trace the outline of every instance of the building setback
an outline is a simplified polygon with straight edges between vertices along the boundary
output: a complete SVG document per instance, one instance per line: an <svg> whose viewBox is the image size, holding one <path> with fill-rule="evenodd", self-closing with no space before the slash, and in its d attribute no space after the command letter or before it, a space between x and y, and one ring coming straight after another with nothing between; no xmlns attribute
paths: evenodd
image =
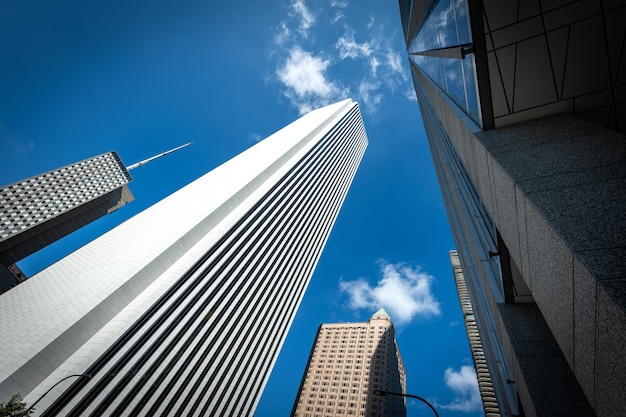
<svg viewBox="0 0 626 417"><path fill-rule="evenodd" d="M414 85L455 242L500 411L502 416L622 416L626 407L626 362L622 359L626 346L626 111L626 41L626 5L625 1L479 0L399 0L399 4Z"/></svg>
<svg viewBox="0 0 626 417"><path fill-rule="evenodd" d="M311 112L161 201L0 296L0 402L19 392L31 404L41 398L36 407L38 416L181 415L252 415L288 330L367 145L367 139L357 103L347 100Z"/></svg>
<svg viewBox="0 0 626 417"><path fill-rule="evenodd" d="M406 375L404 365L395 338L395 331L389 315L382 308L372 316L367 323L354 323L323 324L319 327L292 412L292 417L330 417L351 415L373 417L406 417L406 405L404 397L396 396L374 396L374 389L398 393L406 393Z"/></svg>
<svg viewBox="0 0 626 417"><path fill-rule="evenodd" d="M113 151L80 161L27 179L3 186L0 191L0 292L4 291L25 278L15 263L76 230L132 201L133 197L127 185L132 179L117 153Z"/></svg>

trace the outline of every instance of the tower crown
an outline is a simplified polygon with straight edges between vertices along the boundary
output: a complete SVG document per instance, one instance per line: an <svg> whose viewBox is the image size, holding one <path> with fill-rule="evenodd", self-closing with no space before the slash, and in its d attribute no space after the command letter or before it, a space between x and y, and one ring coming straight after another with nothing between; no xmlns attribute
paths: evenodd
<svg viewBox="0 0 626 417"><path fill-rule="evenodd" d="M391 321L391 318L384 308L381 308L375 313L370 317L373 318L385 318Z"/></svg>

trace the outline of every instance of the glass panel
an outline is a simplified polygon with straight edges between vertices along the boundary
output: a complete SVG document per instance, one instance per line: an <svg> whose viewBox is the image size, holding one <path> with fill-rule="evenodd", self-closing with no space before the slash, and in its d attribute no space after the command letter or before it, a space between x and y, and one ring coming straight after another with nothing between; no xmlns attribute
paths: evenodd
<svg viewBox="0 0 626 417"><path fill-rule="evenodd" d="M466 113L481 126L476 80L475 62L473 53L467 53L463 59L459 59L428 55L411 55L418 52L425 52L444 48L463 47L469 49L472 43L467 8L467 0L440 0L435 5L409 46L410 59L427 75Z"/></svg>
<svg viewBox="0 0 626 417"><path fill-rule="evenodd" d="M466 56L464 60L462 60L464 68L465 84L466 88L467 102L468 107L466 111L472 119L480 124L479 105L478 107L479 99L477 91L475 68L474 54Z"/></svg>
<svg viewBox="0 0 626 417"><path fill-rule="evenodd" d="M471 43L471 37L469 31L466 0L440 0L433 8L428 17L411 43L409 52L419 52Z"/></svg>

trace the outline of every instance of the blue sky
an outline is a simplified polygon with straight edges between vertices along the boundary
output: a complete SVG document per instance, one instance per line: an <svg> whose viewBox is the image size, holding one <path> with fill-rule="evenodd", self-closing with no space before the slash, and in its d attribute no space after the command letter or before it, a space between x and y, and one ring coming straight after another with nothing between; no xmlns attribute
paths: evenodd
<svg viewBox="0 0 626 417"><path fill-rule="evenodd" d="M135 201L19 264L30 275L99 235L264 138L312 108L350 97L359 101L370 144L256 412L256 417L289 415L317 328L323 322L364 321L381 306L387 309L396 325L397 337L407 370L408 392L424 397L436 404L441 416L481 416L470 356L448 256L453 244L411 83L396 0L303 0L226 2L150 0L67 1L9 0L3 2L0 24L0 183L5 184L107 151L117 150L127 165L191 140L195 145L132 172ZM430 412L418 404L410 402L408 415Z"/></svg>

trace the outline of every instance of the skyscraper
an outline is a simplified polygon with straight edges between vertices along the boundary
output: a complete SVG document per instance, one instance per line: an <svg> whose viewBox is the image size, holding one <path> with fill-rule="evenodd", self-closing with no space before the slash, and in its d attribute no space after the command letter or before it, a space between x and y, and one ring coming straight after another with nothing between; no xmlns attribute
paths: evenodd
<svg viewBox="0 0 626 417"><path fill-rule="evenodd" d="M31 404L52 387L36 406L41 415L251 415L255 407L367 145L367 138L357 104L348 99L309 113L8 292L0 296L0 350L0 402L19 392Z"/></svg>
<svg viewBox="0 0 626 417"><path fill-rule="evenodd" d="M127 185L132 179L128 171L146 164L154 160L192 144L188 143L126 167L115 151L109 152L4 186L0 188L0 293L27 279L15 263L21 260L97 219L118 209L135 199Z"/></svg>
<svg viewBox="0 0 626 417"><path fill-rule="evenodd" d="M396 340L394 328L390 318L384 309L380 309L365 323L347 323L323 324L319 327L292 412L292 417L330 417L338 415L352 415L372 417L404 417L406 413L405 397L395 396L375 396L373 390L380 390L398 393L406 393L406 375L404 366Z"/></svg>
<svg viewBox="0 0 626 417"><path fill-rule="evenodd" d="M492 382L491 373L486 358L484 347L476 321L475 314L465 279L459 259L458 252L454 250L450 252L450 258L452 266L459 299L460 303L473 361L475 365L478 385L483 406L483 410L486 417L501 417L499 402Z"/></svg>
<svg viewBox="0 0 626 417"><path fill-rule="evenodd" d="M626 234L626 143L625 47L626 4L622 1L476 0L399 0L399 4L414 85L476 321L502 415L622 415L626 406L626 365L622 359L626 340L626 278L624 238Z"/></svg>
<svg viewBox="0 0 626 417"><path fill-rule="evenodd" d="M109 152L1 187L0 189L0 264L0 292L22 280L18 269L14 264L18 261L100 217L116 210L134 199L127 185L132 179L116 152Z"/></svg>

